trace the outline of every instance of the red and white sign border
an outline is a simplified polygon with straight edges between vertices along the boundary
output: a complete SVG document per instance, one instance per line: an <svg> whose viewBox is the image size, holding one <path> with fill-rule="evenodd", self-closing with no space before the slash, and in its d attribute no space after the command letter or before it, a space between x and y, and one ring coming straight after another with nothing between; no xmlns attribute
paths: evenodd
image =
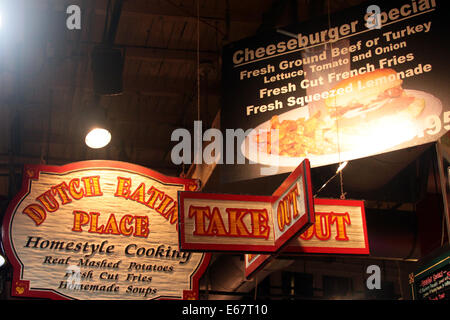
<svg viewBox="0 0 450 320"><path fill-rule="evenodd" d="M356 248L352 247L341 248L329 247L299 246L294 246L287 244L285 248L279 254L320 253L329 254L341 254L364 255L370 254L364 206L364 201L358 200L325 199L314 198L314 205L344 205L357 207L361 207L361 215L364 238L364 247L360 247ZM277 255L260 254L262 255L256 255L250 262L245 261L245 274L246 278L251 278L256 272L260 270L276 257Z"/></svg>
<svg viewBox="0 0 450 320"><path fill-rule="evenodd" d="M23 265L19 258L12 244L10 231L13 217L17 208L23 199L27 196L30 191L32 180L38 180L40 172L59 174L66 174L75 171L91 169L117 169L121 171L128 171L146 176L150 179L155 179L162 183L166 183L183 185L185 190L193 191L199 189L199 183L197 180L166 176L153 170L137 165L119 161L101 160L88 160L60 166L40 165L25 165L22 178L22 185L20 190L9 204L4 217L2 227L2 243L9 262L12 266L13 270L12 287L12 295L20 297L31 297L61 300L72 299L51 289L36 289L30 288L29 280L23 279ZM211 254L205 253L201 262L197 268L191 275L191 290L183 290L183 300L199 299L199 281L209 264L211 258Z"/></svg>
<svg viewBox="0 0 450 320"><path fill-rule="evenodd" d="M234 252L232 251L263 253L272 253L280 251L287 244L289 240L300 234L313 224L314 216L314 205L310 169L310 163L308 159L305 159L287 178L275 191L271 196L240 195L226 194L200 193L196 192L182 191L178 191L179 221L179 238L180 248L184 251L217 251ZM227 200L249 202L270 202L272 206L283 194L297 182L300 177L303 185L304 195L304 200L306 211L304 215L300 218L285 232L271 244L265 245L233 244L207 243L209 242L187 242L184 225L185 223L184 211L185 207L185 199Z"/></svg>

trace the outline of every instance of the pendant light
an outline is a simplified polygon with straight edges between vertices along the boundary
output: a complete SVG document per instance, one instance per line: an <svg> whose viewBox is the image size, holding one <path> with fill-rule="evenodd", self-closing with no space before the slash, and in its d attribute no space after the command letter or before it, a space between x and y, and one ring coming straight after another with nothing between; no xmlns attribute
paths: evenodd
<svg viewBox="0 0 450 320"><path fill-rule="evenodd" d="M98 96L96 96L95 102L87 105L87 108L84 113L85 120L84 123L85 123L84 128L85 142L87 146L93 149L99 149L104 147L108 145L112 138L106 119L106 111L100 104L100 100Z"/></svg>
<svg viewBox="0 0 450 320"><path fill-rule="evenodd" d="M102 128L95 128L90 131L86 134L85 141L86 145L90 147L90 148L97 149L102 148L109 144L111 140L111 136L110 132L106 129Z"/></svg>

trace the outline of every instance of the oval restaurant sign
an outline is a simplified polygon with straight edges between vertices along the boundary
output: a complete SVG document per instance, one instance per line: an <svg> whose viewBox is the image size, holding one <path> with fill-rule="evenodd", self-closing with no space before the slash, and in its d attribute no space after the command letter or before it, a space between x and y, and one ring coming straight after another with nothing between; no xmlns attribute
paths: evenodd
<svg viewBox="0 0 450 320"><path fill-rule="evenodd" d="M177 191L196 190L198 186L195 180L168 177L140 166L114 161L86 161L60 166L29 165L24 170L22 189L9 206L3 225L3 241L9 260L14 268L12 290L13 296L80 299L198 299L198 282L208 263L211 256L201 253L181 252L178 246L178 232Z"/></svg>

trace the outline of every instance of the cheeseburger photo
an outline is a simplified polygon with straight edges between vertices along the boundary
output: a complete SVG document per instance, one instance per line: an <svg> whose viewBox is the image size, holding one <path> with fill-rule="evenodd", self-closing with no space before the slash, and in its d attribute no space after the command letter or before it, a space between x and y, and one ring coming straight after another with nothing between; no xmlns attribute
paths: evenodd
<svg viewBox="0 0 450 320"><path fill-rule="evenodd" d="M321 161L327 162L329 157L341 152L346 152L345 157L361 157L394 147L412 139L424 131L427 125L426 119L441 113L442 109L441 102L430 94L422 91L402 88L403 81L400 76L395 70L385 68L358 75L341 81L328 92L342 92L342 94L334 94L325 99L323 107L315 109L313 104L309 110L309 115L299 113L300 108L291 110L282 114L273 116L270 121L260 124L259 128L278 130L278 137L274 139L265 131L253 137L258 146L260 152L285 157L315 157ZM270 165L270 160L265 161Z"/></svg>
<svg viewBox="0 0 450 320"><path fill-rule="evenodd" d="M402 87L402 80L398 78L397 74L394 69L380 69L343 80L333 89L337 90L348 87L351 83L352 88L352 92L327 98L325 102L330 117L339 121L346 125L356 125L361 122L366 122L378 119L384 116L399 115L408 117L417 118L422 112L425 107L425 103L424 99L415 97L405 91Z"/></svg>

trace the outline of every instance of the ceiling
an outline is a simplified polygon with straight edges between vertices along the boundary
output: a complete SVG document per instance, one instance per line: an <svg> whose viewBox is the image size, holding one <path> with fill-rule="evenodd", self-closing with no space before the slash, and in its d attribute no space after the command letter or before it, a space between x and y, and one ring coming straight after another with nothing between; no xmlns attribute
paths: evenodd
<svg viewBox="0 0 450 320"><path fill-rule="evenodd" d="M77 161L96 159L118 160L138 164L171 176L177 176L189 169L172 163L170 153L176 142L171 142L171 133L179 127L192 131L194 120L202 120L204 128L210 127L221 107L221 50L224 45L276 26L283 26L359 4L364 0L110 0L15 0L2 7L0 34L0 201L5 205L20 188L21 171L24 164L42 164L59 165ZM382 186L411 163L404 175L416 178L416 166L413 162L427 147L419 147L351 162L344 175L344 185L350 196L367 199L373 189ZM105 33L112 39L112 45L122 51L124 62L122 95L95 97L92 71L92 49L105 41ZM112 142L105 148L96 150L86 147L82 133L84 111L95 102L106 110L107 120L112 136ZM275 176L269 181L247 181L245 187L249 190L257 190L262 194L270 194L274 187L283 180L285 176ZM75 4L81 8L81 30L66 29L67 7ZM312 173L319 186L333 174L335 167L328 166ZM338 197L339 186L336 179L321 195ZM393 190L401 190L396 183L377 198L382 198ZM219 190L236 192L236 184ZM212 184L220 182L216 175L211 178ZM115 16L117 23L104 23ZM114 15L114 8L118 8L119 15ZM387 199L395 202L399 199Z"/></svg>
<svg viewBox="0 0 450 320"><path fill-rule="evenodd" d="M127 161L148 167L168 175L179 175L185 168L172 164L169 154L175 143L170 141L172 131L178 128L193 129L193 120L201 119L205 128L209 127L220 108L221 49L224 44L244 38L266 29L308 19L325 13L329 6L330 12L357 4L362 1L342 1L274 0L92 0L22 0L5 2L1 8L0 55L0 196L10 198L20 186L19 178L23 163L36 163L56 165L90 159L103 159ZM120 49L124 58L122 95L96 97L93 87L91 51L97 45L103 43L108 38L113 46ZM106 110L106 119L112 135L112 142L103 149L93 150L85 145L82 133L84 111L94 102ZM70 30L66 27L67 7L75 4L81 8L81 30Z"/></svg>

